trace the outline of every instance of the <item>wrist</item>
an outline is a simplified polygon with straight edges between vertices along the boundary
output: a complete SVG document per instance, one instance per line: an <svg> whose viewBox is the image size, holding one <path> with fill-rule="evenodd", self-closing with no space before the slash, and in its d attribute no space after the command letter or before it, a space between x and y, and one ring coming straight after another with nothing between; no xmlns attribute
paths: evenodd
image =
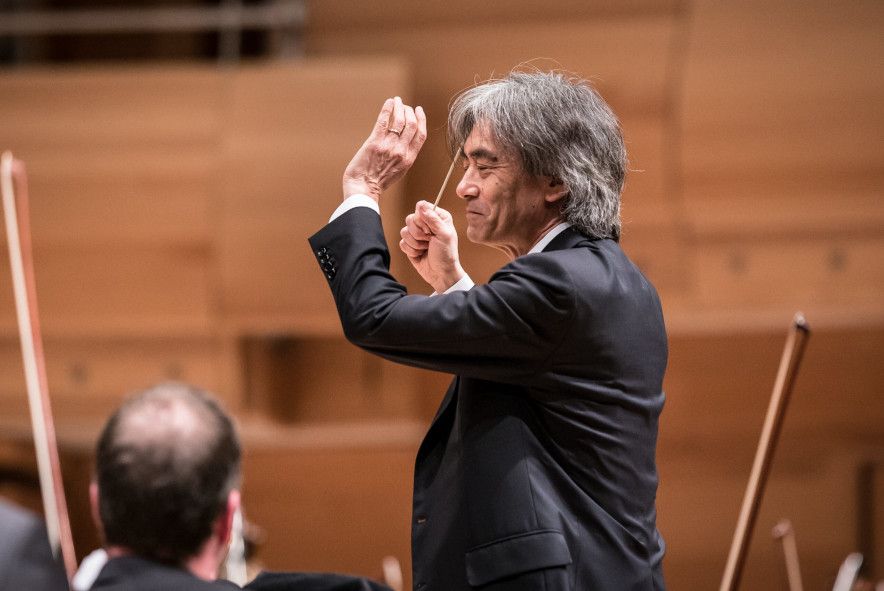
<svg viewBox="0 0 884 591"><path fill-rule="evenodd" d="M344 180L342 188L343 188L343 197L345 200L351 196L359 194L368 196L376 202L379 202L380 198L380 190L378 186L369 182L353 180Z"/></svg>
<svg viewBox="0 0 884 591"><path fill-rule="evenodd" d="M433 286L437 293L443 293L460 281L467 274L457 262L450 272L445 273L437 282L437 285Z"/></svg>

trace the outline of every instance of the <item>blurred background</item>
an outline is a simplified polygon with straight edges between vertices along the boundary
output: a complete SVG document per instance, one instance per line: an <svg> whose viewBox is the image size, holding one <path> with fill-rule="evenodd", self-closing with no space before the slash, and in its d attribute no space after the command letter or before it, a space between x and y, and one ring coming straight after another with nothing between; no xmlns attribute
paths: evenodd
<svg viewBox="0 0 884 591"><path fill-rule="evenodd" d="M560 68L590 78L621 119L631 165L623 200L623 247L658 288L665 308L671 351L659 445L658 525L669 546L664 568L671 590L715 589L722 573L790 319L802 309L814 331L782 433L744 573L742 589L787 589L783 552L770 530L782 517L793 523L806 590L828 590L848 553L862 551L869 579L884 579L884 44L884 1L546 0L414 2L410 0L203 1L0 0L0 149L10 149L28 166L37 287L50 385L78 557L100 544L88 516L87 486L94 442L101 424L126 393L165 379L185 380L217 392L239 421L246 447L244 497L245 517L261 530L256 558L269 569L348 572L380 577L382 556L398 556L410 586L411 479L414 455L450 376L402 368L364 354L344 341L327 287L306 243L340 201L340 173L368 132L384 98L397 94L427 111L431 136L412 171L382 202L386 232L395 246L402 220L417 200L435 196L449 163L444 134L447 105L457 91L526 62L541 69ZM40 500L6 254L0 267L0 494L40 511ZM484 280L505 261L500 254L462 241L462 260L475 280ZM415 293L430 293L395 249L392 270ZM463 220L452 183L441 204Z"/></svg>

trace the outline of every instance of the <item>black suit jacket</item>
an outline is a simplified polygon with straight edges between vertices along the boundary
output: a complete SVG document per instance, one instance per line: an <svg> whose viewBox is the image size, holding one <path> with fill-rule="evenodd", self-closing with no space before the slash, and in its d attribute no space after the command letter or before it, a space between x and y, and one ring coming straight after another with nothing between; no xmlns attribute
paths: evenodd
<svg viewBox="0 0 884 591"><path fill-rule="evenodd" d="M0 499L0 590L12 590L67 591L69 587L65 572L60 563L53 558L45 527L41 519L30 513Z"/></svg>
<svg viewBox="0 0 884 591"><path fill-rule="evenodd" d="M92 586L91 591L228 591L240 589L237 585L224 580L214 581L205 581L182 569L169 566L135 556L124 556L110 559L105 565Z"/></svg>
<svg viewBox="0 0 884 591"><path fill-rule="evenodd" d="M655 290L612 240L590 240L570 228L555 238L543 252L520 257L471 290L432 297L410 295L388 272L389 256L378 214L365 207L348 211L309 239L331 288L346 336L355 344L391 360L456 375L419 450L415 465L412 542L414 587L421 590L498 589L648 590L664 588L661 566L664 547L655 525L656 466L655 452L659 414L663 405L662 380L667 360L667 343L660 304Z"/></svg>
<svg viewBox="0 0 884 591"><path fill-rule="evenodd" d="M125 556L109 560L100 573L90 591L229 591L242 588L226 580L206 581L198 578L184 570L164 565L134 556ZM242 589L249 591L391 591L388 586L360 577L327 573L281 573L263 572Z"/></svg>

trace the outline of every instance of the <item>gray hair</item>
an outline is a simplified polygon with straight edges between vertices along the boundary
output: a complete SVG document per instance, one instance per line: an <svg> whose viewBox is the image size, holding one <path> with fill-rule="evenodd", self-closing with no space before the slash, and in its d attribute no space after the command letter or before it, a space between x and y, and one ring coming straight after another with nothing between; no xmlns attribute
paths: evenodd
<svg viewBox="0 0 884 591"><path fill-rule="evenodd" d="M493 79L464 91L453 100L448 116L448 140L452 153L459 149L477 123L484 124L501 147L518 155L525 171L532 176L548 176L563 183L568 191L562 211L563 218L581 232L591 237L620 239L620 198L626 170L626 151L616 116L587 81L557 72L514 72L502 79Z"/></svg>

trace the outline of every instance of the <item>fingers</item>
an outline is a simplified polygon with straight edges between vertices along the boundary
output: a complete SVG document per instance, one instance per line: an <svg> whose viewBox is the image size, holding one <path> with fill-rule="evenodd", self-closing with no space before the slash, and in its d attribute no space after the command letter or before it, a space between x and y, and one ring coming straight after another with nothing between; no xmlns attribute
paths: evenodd
<svg viewBox="0 0 884 591"><path fill-rule="evenodd" d="M396 96L393 100L393 107L389 125L388 132L401 136L405 126L405 106L400 97Z"/></svg>
<svg viewBox="0 0 884 591"><path fill-rule="evenodd" d="M400 248L409 258L413 259L422 258L429 248L429 243L430 235L424 232L417 224L416 214L410 214L406 219L406 226L400 230L401 239L399 244Z"/></svg>
<svg viewBox="0 0 884 591"><path fill-rule="evenodd" d="M444 209L434 209L432 204L426 201L419 201L416 208L417 218L419 222L426 230L430 234L441 237L448 237L453 231L451 214Z"/></svg>
<svg viewBox="0 0 884 591"><path fill-rule="evenodd" d="M426 123L426 114L421 106L414 108L403 103L401 97L395 97L386 99L379 114L372 132L372 136L377 139L381 139L389 134L397 136L412 150L420 150L427 136Z"/></svg>
<svg viewBox="0 0 884 591"><path fill-rule="evenodd" d="M394 109L394 98L387 98L385 101L379 114L372 132L372 136L377 137L381 137L386 134L388 129L389 129L390 119Z"/></svg>
<svg viewBox="0 0 884 591"><path fill-rule="evenodd" d="M428 227L420 218L418 214L411 214L405 218L406 224L401 233L404 239L406 233L408 234L410 243L416 248L420 247L422 243L428 243L433 236Z"/></svg>
<svg viewBox="0 0 884 591"><path fill-rule="evenodd" d="M412 137L410 145L410 149L415 152L419 151L427 138L427 125L425 112L421 106L417 106L414 110L416 121L416 128Z"/></svg>
<svg viewBox="0 0 884 591"><path fill-rule="evenodd" d="M400 136L402 141L407 144L410 144L417 130L418 124L415 111L411 106L405 105L404 108L404 122L405 120L403 131Z"/></svg>
<svg viewBox="0 0 884 591"><path fill-rule="evenodd" d="M415 213L409 215L406 219L407 224L409 220L415 229L414 236L428 240L435 234L427 222L425 212L429 206L431 210L433 205L424 200L417 202L415 209Z"/></svg>
<svg viewBox="0 0 884 591"><path fill-rule="evenodd" d="M419 259L425 255L428 249L428 245L421 248L416 248L411 245L404 237L399 243L400 250L407 256L411 259Z"/></svg>
<svg viewBox="0 0 884 591"><path fill-rule="evenodd" d="M345 196L361 192L379 200L381 193L407 173L415 161L426 136L426 119L422 109L415 109L403 103L399 96L385 100L370 136L356 153L344 172L343 179L343 188Z"/></svg>

